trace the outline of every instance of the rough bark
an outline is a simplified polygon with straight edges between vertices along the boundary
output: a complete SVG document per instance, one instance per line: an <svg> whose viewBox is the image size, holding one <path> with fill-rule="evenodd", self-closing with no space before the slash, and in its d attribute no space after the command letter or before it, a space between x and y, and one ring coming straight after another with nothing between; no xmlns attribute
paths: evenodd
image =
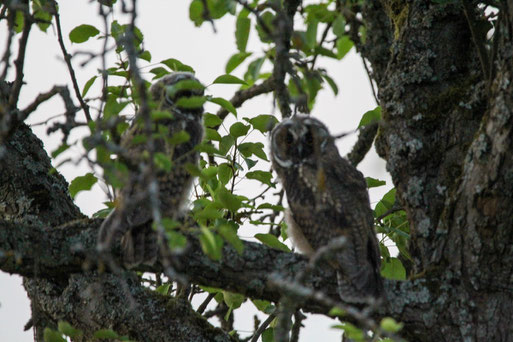
<svg viewBox="0 0 513 342"><path fill-rule="evenodd" d="M90 340L94 332L103 328L110 328L121 334L140 341L233 341L231 337L220 329L214 328L185 302L150 291L125 275L100 274L96 272L97 257L91 264L91 257L96 255L96 240L99 221L86 219L73 203L67 191L68 185L62 176L52 170L51 164L42 144L26 125L22 124L14 132L2 147L3 158L0 170L0 219L2 223L0 242L0 270L25 276L24 285L31 300L32 322L36 341L43 341L44 327L56 328L58 321L63 320L84 331L84 340ZM95 229L87 229L92 221Z"/></svg>
<svg viewBox="0 0 513 342"><path fill-rule="evenodd" d="M388 304L378 309L377 316L391 316L404 323L403 336L412 341L513 341L513 269L513 159L511 147L513 143L513 6L507 1L501 1L501 16L496 29L489 76L483 72L480 43L484 44L484 38L472 33L471 25L480 25L482 19L478 13L466 13L459 2L444 4L426 0L383 0L366 2L362 14L367 30L367 40L359 48L371 64L378 87L383 116L376 142L377 151L385 159L397 190L397 196L408 216L411 234L410 251L414 260L414 273L409 281L386 281ZM96 273L95 238L99 221L84 219L67 194L65 181L58 174L49 172L51 166L42 146L26 126L20 126L0 150L3 160L0 171L0 270L26 275L25 285L32 300L36 326L55 325L60 318L89 331L103 324L130 335L146 324L123 304L119 286L124 286L144 314L156 314L159 327L143 328L175 341L230 339L226 335L210 327L185 304L150 293L130 278ZM186 275L191 282L218 287L257 298L275 301L281 297L272 277L291 278L306 266L306 260L298 255L276 251L255 243L246 243L242 256L226 246L222 261L214 262L205 256L195 238L191 236L188 250L173 258L176 270ZM332 296L336 293L335 279L329 269L319 269L304 284ZM301 305L309 312L326 313L330 308L314 300ZM92 289L101 286L100 303L84 289ZM167 325L185 327L187 334L179 334L165 329ZM140 340L158 339L162 336L135 335ZM84 299L91 304L83 306L80 299ZM157 265L152 271L162 271Z"/></svg>
<svg viewBox="0 0 513 342"><path fill-rule="evenodd" d="M376 40L371 39L364 50L374 69L383 113L383 118L376 144L379 153L385 159L397 190L397 195L408 215L411 233L410 250L414 259L416 276L425 280L424 304L399 308L396 301L391 303L407 326L406 336L416 341L453 340L513 341L511 269L513 224L512 137L512 19L512 9L506 1L502 2L502 17L499 21L492 84L490 90L478 55L486 38L472 33L469 27L483 25L484 17L470 11L468 21L459 2L441 6L431 1L383 1L367 6L364 17L371 22L369 36L394 37L378 41L379 51L390 51L390 55L371 52ZM387 27L376 20L387 16L390 24L388 34L382 32ZM407 286L416 286L411 280Z"/></svg>

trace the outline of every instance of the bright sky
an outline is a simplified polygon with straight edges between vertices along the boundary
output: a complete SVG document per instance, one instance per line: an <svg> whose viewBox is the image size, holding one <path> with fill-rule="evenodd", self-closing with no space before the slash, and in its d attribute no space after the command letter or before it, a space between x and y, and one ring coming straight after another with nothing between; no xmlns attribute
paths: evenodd
<svg viewBox="0 0 513 342"><path fill-rule="evenodd" d="M188 1L152 0L139 3L139 15L137 24L145 36L145 46L152 54L152 64L168 58L175 58L193 67L198 78L205 84L209 84L218 76L223 74L226 61L236 50L234 34L234 18L230 16L216 22L217 33L213 33L211 25L206 23L198 29L188 18ZM324 121L333 134L350 131L356 128L362 114L376 107L360 57L352 50L341 62L320 57L318 64L328 70L339 86L339 94L336 98L329 88L321 91L312 115ZM28 104L41 92L47 91L55 85L71 84L58 44L54 27L50 27L46 35L34 27L30 36L25 67L25 82L20 101L21 108ZM23 327L30 317L29 302L21 284L21 278L0 272L0 341L33 341L32 332L23 332ZM101 19L97 16L98 8L97 3L84 0L60 1L61 22L67 48L70 52L89 50L99 51L102 43L93 39L83 44L72 46L67 36L74 27L83 24L90 24L102 29ZM308 318L304 323L306 328L302 330L300 341L322 340L327 341L340 341L340 332L329 327L337 322L322 316L316 315ZM367 176L385 180L388 186L372 189L370 193L372 206L393 186L385 170L385 164L372 150L358 167ZM89 215L104 207L102 203L106 197L98 184L91 191L78 194L76 202L83 212ZM274 112L270 95L250 101L238 110L239 118ZM56 98L41 106L29 119L29 123L37 123L45 120L49 117L64 112L62 101ZM236 328L241 330L241 336L245 337L253 328L253 316L256 312L252 304L245 303L236 316ZM78 67L84 57L78 57L73 60L80 88L91 77L97 73L98 64L92 63L85 68ZM61 143L58 134L46 136L47 125L33 127L34 132L42 139L47 151L53 151ZM69 163L58 170L69 180L90 171L86 165ZM237 87L226 85L213 85L206 91L212 95L230 98ZM339 150L343 156L350 151L358 136L354 134L338 141ZM247 49L257 55L262 51L253 29ZM240 235L250 237L259 231L245 226ZM0 40L5 42L7 35L5 21L0 26ZM251 191L256 185L241 184L240 192ZM237 76L242 77L247 62L232 73ZM73 148L66 156L76 158L81 150ZM87 95L99 93L99 81ZM116 19L122 24L127 22L125 17L117 14ZM255 135L252 139L259 139L266 144L266 139ZM213 105L206 110L214 111L218 108ZM145 77L150 80L153 74L145 73ZM266 70L270 72L270 64L265 64ZM142 69L147 72L153 66Z"/></svg>

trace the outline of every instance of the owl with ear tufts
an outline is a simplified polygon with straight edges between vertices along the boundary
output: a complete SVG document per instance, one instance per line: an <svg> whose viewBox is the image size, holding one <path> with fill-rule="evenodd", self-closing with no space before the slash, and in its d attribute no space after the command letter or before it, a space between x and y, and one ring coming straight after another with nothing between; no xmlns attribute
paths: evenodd
<svg viewBox="0 0 513 342"><path fill-rule="evenodd" d="M201 142L203 135L202 117L203 113L202 100L195 106L192 97L203 97L204 87L190 72L176 72L165 76L150 87L152 115L151 127L149 131L141 113L136 114L131 126L123 136L120 144L125 153L119 158L130 169L121 190L116 193L116 207L101 225L98 240L100 252L110 248L115 244L121 243L124 264L128 267L133 267L142 263L151 265L155 262L159 253L159 246L156 233L152 228L155 205L151 202L156 197L161 216L173 219L177 218L187 198L194 178L184 167L188 164L198 164L199 154L194 147ZM148 174L149 157L148 144L148 132L153 136L153 153L165 157L172 162L170 168L154 167L154 173L158 186L158 192L151 197L152 182Z"/></svg>
<svg viewBox="0 0 513 342"><path fill-rule="evenodd" d="M321 247L328 245L334 238L345 237L345 242L329 261L330 265L336 269L340 296L344 301L354 303L367 303L369 299L381 297L383 291L380 270L381 263L378 243L374 230L374 222L365 180L362 174L345 159L339 155L334 139L324 124L312 117L298 115L283 121L274 128L271 134L271 151L273 168L277 173L286 193L289 207L286 217L289 229L288 233L297 249L311 258Z"/></svg>

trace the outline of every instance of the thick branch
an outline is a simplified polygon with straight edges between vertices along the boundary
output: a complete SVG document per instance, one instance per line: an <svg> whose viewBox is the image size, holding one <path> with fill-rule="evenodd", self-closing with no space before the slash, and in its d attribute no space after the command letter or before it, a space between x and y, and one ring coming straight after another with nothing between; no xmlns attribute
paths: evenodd
<svg viewBox="0 0 513 342"><path fill-rule="evenodd" d="M347 158L353 166L357 166L363 159L372 146L373 142L378 130L378 124L374 123L363 127L359 130L359 134L358 139L356 143L353 147L351 151L347 156Z"/></svg>
<svg viewBox="0 0 513 342"><path fill-rule="evenodd" d="M237 91L234 95L230 100L231 104L236 108L239 108L246 101L250 99L266 93L271 92L274 88L274 78L270 77L261 83L262 84L255 85L247 89ZM220 119L224 120L229 113L230 112L222 107L216 114Z"/></svg>
<svg viewBox="0 0 513 342"><path fill-rule="evenodd" d="M97 260L96 243L97 231L101 221L97 220L81 219L59 227L30 226L0 221L0 269L9 273L15 273L28 277L43 277L53 279L66 279L70 274L82 272L86 269L96 268ZM281 295L275 279L294 279L303 270L308 267L308 261L304 256L272 249L258 243L244 242L244 251L241 256L230 246L224 246L222 261L214 262L204 254L199 243L195 237L189 236L188 247L184 253L173 257L177 270L189 278L193 283L221 288L246 295L250 297L272 301L278 301ZM335 273L331 269L323 267L314 270L304 281L304 286L317 290L332 298L338 299ZM417 289L405 291L399 289L404 288L400 282L388 281L386 285L388 298L407 296L409 291L429 293L419 285ZM301 305L305 312L326 313L332 308L313 299ZM142 267L139 271L162 272L161 264L150 268ZM392 315L388 308L382 307L379 315ZM404 310L393 309L395 314ZM416 304L414 299L410 304Z"/></svg>
<svg viewBox="0 0 513 342"><path fill-rule="evenodd" d="M221 330L210 325L205 318L195 312L186 300L161 295L140 285L134 275L126 277L117 276L105 273L99 275L92 272L74 274L61 286L57 283L43 278L25 279L24 285L32 300L37 305L45 305L44 310L40 306L38 312L43 312L46 320L54 321L65 320L75 328L82 330L84 334L81 338L74 338L73 341L91 341L93 333L101 329L112 329L121 336L128 336L130 340L143 341L175 341L179 342L194 341L235 341L229 335Z"/></svg>

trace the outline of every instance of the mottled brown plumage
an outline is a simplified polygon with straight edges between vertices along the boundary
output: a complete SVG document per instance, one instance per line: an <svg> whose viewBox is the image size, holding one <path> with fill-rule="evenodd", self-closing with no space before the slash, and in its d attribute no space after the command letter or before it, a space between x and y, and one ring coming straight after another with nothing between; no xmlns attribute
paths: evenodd
<svg viewBox="0 0 513 342"><path fill-rule="evenodd" d="M151 86L150 94L157 111L164 112L152 125L154 152L164 154L172 161L171 170L156 169L156 179L158 183L158 204L161 216L175 220L187 198L193 179L184 166L188 164L197 164L200 154L193 148L201 142L203 132L202 119L203 109L201 105L191 108L183 108L177 103L180 98L203 95L203 87L191 73L176 72L167 75ZM115 210L107 217L100 228L99 241L100 249L110 248L111 244L121 241L124 262L127 267L132 267L141 263L153 264L158 256L157 234L152 230L153 214L148 188L149 180L143 171L148 162L146 153L148 146L145 142L139 142L133 138L146 136L144 119L138 113L131 126L122 138L121 145L126 151L122 160L130 168L129 176L121 190L117 194ZM176 137L185 131L189 137L187 141L176 143ZM171 114L167 118L165 112Z"/></svg>
<svg viewBox="0 0 513 342"><path fill-rule="evenodd" d="M289 235L298 249L311 257L320 247L326 245L335 238L343 236L347 239L341 250L335 254L330 264L337 269L340 297L346 301L356 303L366 302L369 298L381 296L382 290L382 280L380 276L380 256L378 244L373 225L373 217L364 176L346 160L340 156L334 142L325 125L315 118L297 115L285 120L274 128L271 135L271 147L273 168L277 173L286 192L290 209L286 216L289 229Z"/></svg>

